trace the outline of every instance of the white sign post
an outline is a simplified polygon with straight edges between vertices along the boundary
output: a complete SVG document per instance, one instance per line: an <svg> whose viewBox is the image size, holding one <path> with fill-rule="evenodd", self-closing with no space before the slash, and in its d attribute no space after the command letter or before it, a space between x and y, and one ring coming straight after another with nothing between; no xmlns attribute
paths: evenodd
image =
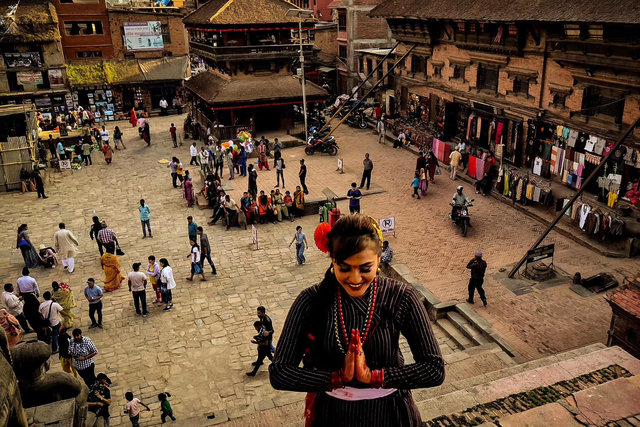
<svg viewBox="0 0 640 427"><path fill-rule="evenodd" d="M258 231L256 227L252 223L252 232L253 244L257 245L256 246L256 250L258 250Z"/></svg>
<svg viewBox="0 0 640 427"><path fill-rule="evenodd" d="M381 218L379 221L379 225L381 230L383 234L386 233L393 233L393 236L396 237L395 232L395 217L390 217L386 218Z"/></svg>
<svg viewBox="0 0 640 427"><path fill-rule="evenodd" d="M343 158L339 158L337 159L338 165L336 171L338 171L342 174L344 174L344 166L343 168L344 161L343 163Z"/></svg>

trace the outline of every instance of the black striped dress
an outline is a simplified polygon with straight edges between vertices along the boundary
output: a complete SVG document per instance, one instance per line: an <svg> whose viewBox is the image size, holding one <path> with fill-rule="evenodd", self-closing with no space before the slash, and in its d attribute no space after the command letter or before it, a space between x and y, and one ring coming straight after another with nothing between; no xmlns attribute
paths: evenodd
<svg viewBox="0 0 640 427"><path fill-rule="evenodd" d="M336 314L335 294L339 286L333 274L327 272L325 279L321 284L306 289L297 297L288 314L277 348L274 360L269 369L271 385L277 389L314 393L315 405L313 426L364 426L421 426L420 415L412 400L410 389L438 386L444 381L444 362L432 331L423 301L413 287L387 278L379 277L377 301L369 335L364 345L366 361L371 370L384 368L384 388L394 388L399 390L388 396L372 400L346 401L329 396L325 392L330 390L332 373L342 368L344 363L344 354L338 344L336 334L342 341L342 348L347 349ZM362 331L368 314L368 300L374 286L370 286L365 295L360 298L352 298L342 290L342 305L347 333L356 328ZM415 363L406 366L399 345L399 334L404 335L410 346ZM370 386L358 382L355 378L348 385L352 387L365 388ZM302 367L303 354L310 348L310 353Z"/></svg>

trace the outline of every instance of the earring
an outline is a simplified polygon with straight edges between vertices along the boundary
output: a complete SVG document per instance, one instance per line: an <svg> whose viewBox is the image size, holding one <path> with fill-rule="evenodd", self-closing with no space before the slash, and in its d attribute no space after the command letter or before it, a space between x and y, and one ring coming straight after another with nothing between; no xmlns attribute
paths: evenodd
<svg viewBox="0 0 640 427"><path fill-rule="evenodd" d="M332 267L331 266L330 271L333 275L334 273L334 268Z"/></svg>
<svg viewBox="0 0 640 427"><path fill-rule="evenodd" d="M377 271L378 274L382 273L381 272L381 268L378 268Z"/></svg>

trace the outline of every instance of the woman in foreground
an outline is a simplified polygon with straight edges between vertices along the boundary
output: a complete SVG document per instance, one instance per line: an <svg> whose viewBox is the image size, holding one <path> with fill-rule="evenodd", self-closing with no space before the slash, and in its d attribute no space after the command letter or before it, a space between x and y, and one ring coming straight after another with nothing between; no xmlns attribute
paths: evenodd
<svg viewBox="0 0 640 427"><path fill-rule="evenodd" d="M411 286L377 275L382 245L382 235L376 221L372 218L357 214L342 217L329 232L325 222L315 232L316 244L321 250L330 254L332 264L321 283L306 289L297 297L288 314L270 371L271 384L276 389L307 392L305 415L307 426L421 426L420 414L413 402L410 389L437 386L444 381L444 363L430 326L423 300ZM407 338L415 363L406 366L398 344L400 333ZM302 359L303 367L298 366Z"/></svg>

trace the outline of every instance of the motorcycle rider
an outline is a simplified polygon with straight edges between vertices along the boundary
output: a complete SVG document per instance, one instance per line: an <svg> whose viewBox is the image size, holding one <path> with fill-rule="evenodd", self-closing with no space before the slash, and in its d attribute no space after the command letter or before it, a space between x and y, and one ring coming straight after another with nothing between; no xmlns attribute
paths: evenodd
<svg viewBox="0 0 640 427"><path fill-rule="evenodd" d="M470 199L464 194L462 185L457 187L456 193L454 193L452 200L453 205L452 206L451 219L454 220L456 219L458 209L462 206L464 206L468 203L470 203Z"/></svg>

